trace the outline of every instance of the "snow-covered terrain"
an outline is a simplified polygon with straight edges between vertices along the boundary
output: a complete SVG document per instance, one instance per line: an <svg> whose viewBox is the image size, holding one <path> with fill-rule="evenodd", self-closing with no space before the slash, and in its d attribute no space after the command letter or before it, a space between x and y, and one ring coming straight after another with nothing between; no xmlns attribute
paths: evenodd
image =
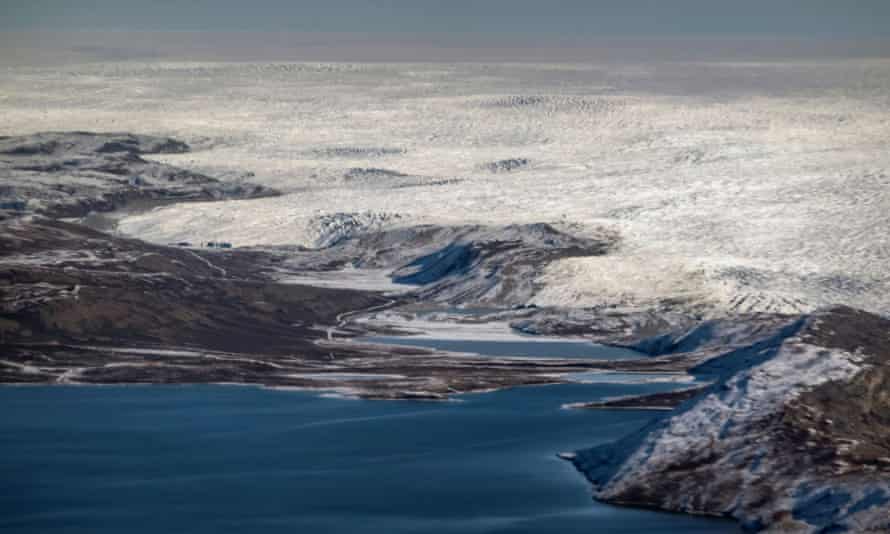
<svg viewBox="0 0 890 534"><path fill-rule="evenodd" d="M738 311L799 311L840 302L887 314L890 308L890 61L841 60L829 62L618 64L589 65L475 64L99 63L61 68L9 67L0 80L0 134L17 135L46 130L134 131L175 137L189 143L196 151L152 158L222 179L244 177L286 193L278 198L172 206L122 220L121 230L157 242L222 240L237 245L330 244L336 213L362 214L345 230L426 224L507 224L552 222L583 232L609 228L621 234L621 248L603 256L560 259L543 272L534 302L545 305L646 304L677 297Z"/></svg>

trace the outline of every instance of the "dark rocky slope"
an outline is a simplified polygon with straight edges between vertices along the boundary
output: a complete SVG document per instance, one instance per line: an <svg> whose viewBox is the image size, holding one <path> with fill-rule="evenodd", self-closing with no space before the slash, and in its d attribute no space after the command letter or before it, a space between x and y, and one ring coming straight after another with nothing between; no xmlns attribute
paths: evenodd
<svg viewBox="0 0 890 534"><path fill-rule="evenodd" d="M615 444L578 452L573 461L595 486L597 498L610 502L699 514L726 515L738 518L747 529L783 532L877 532L890 530L890 329L890 320L847 308L838 308L789 321L778 333L752 335L748 341L693 368L691 372L714 377L714 384L650 427ZM726 330L711 324L711 332Z"/></svg>
<svg viewBox="0 0 890 534"><path fill-rule="evenodd" d="M270 266L270 259L258 253L199 250L151 245L137 240L114 237L74 224L41 218L0 222L0 327L5 343L43 343L199 347L209 350L279 354L300 353L305 356L326 354L311 342L319 333L312 328L315 322L333 324L339 313L383 303L386 299L370 293L271 283L262 271Z"/></svg>

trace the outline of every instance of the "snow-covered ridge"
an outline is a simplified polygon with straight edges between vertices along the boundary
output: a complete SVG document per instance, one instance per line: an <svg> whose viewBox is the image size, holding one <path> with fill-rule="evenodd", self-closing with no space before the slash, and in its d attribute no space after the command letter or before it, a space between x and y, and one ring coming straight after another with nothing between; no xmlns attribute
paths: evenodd
<svg viewBox="0 0 890 534"><path fill-rule="evenodd" d="M613 502L651 506L686 512L734 516L750 529L770 528L776 531L823 532L830 528L857 531L890 528L890 449L887 445L886 398L878 385L890 375L890 321L842 307L789 322L780 330L749 335L748 343L699 365L691 372L716 378L716 384L654 425L618 443L577 453L572 461L594 484L598 498ZM716 325L705 330L714 335L727 335L726 326ZM699 341L687 349L697 350L708 342L699 330Z"/></svg>
<svg viewBox="0 0 890 534"><path fill-rule="evenodd" d="M398 225L399 217L366 214L340 214L319 219L318 224L324 227L319 242L324 248L295 250L283 260L283 266L292 271L343 269L386 272L393 283L414 288L414 296L424 301L462 305L520 305L529 301L539 288L534 283L543 266L562 257L607 254L618 245L619 237L604 228L595 234L590 228L584 238L574 235L569 228L542 223L522 225L494 226L472 225Z"/></svg>

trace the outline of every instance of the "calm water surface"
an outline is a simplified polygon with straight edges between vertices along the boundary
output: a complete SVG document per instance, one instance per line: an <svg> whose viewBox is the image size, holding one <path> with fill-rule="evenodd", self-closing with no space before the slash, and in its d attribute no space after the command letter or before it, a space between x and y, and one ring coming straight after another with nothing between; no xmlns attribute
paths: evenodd
<svg viewBox="0 0 890 534"><path fill-rule="evenodd" d="M152 533L168 532L321 533L698 533L737 532L733 523L612 507L591 502L587 485L568 463L557 459L554 454L614 439L647 423L653 412L561 410L559 405L603 396L669 389L670 384L570 384L462 396L463 402L437 403L361 401L323 398L308 393L219 386L75 387L0 387L2 407L0 454L0 530L5 532Z"/></svg>

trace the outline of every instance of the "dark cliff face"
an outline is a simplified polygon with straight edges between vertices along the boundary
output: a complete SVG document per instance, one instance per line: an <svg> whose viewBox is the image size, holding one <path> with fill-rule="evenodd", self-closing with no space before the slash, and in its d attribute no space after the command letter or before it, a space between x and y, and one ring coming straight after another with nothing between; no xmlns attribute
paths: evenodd
<svg viewBox="0 0 890 534"><path fill-rule="evenodd" d="M619 443L579 452L573 462L594 484L599 498L616 503L736 517L747 529L810 532L890 529L890 382L890 320L847 308L836 308L804 317L770 338L753 336L747 347L738 348L697 367L717 378L715 384L685 402L659 422Z"/></svg>

